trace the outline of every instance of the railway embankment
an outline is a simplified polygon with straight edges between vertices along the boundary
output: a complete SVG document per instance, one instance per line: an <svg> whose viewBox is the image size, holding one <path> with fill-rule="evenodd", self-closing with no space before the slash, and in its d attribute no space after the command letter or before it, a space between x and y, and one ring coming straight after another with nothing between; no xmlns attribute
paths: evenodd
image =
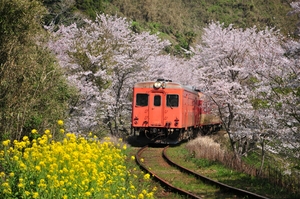
<svg viewBox="0 0 300 199"><path fill-rule="evenodd" d="M200 137L170 148L168 151L168 156L177 163L213 180L238 188L247 190L254 193L270 198L300 198L300 184L299 186L300 179L299 175L291 175L291 173L286 173L286 166L282 170L280 166L284 165L279 163L285 159L279 159L279 154L272 154L277 156L277 158L270 153L266 159L263 171L263 173L259 174L260 162L259 155L251 154L240 162L234 161L232 156L229 155L228 150L226 150L226 138L223 134L219 135ZM183 182L183 184L189 184L189 182ZM283 164L288 164L286 160ZM273 160L278 162L272 162Z"/></svg>

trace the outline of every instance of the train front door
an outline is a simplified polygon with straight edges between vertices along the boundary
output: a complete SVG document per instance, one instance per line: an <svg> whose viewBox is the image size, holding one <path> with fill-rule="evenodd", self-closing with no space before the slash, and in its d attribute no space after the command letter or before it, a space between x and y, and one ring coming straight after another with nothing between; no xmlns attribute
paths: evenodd
<svg viewBox="0 0 300 199"><path fill-rule="evenodd" d="M162 93L150 93L149 98L149 126L156 127L160 127L164 126L163 123L163 108L164 106L163 101L164 97L163 99L164 94Z"/></svg>

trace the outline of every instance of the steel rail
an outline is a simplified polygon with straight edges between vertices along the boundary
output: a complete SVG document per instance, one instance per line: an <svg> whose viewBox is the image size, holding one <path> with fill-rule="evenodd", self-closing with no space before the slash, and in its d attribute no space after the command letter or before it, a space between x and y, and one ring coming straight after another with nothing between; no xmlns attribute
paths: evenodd
<svg viewBox="0 0 300 199"><path fill-rule="evenodd" d="M181 195L185 196L189 198L197 199L201 199L202 198L198 196L187 191L176 187L171 184L158 176L152 171L145 166L142 162L140 156L141 158L141 154L148 148L148 146L144 146L144 147L140 149L137 153L135 157L137 163L142 169L148 173L150 173L154 178L156 180L162 184L165 187L169 188L171 192L177 193Z"/></svg>
<svg viewBox="0 0 300 199"><path fill-rule="evenodd" d="M182 166L177 164L173 161L167 156L166 152L169 146L168 146L164 148L163 152L163 156L168 163L178 168L182 171L190 174L210 184L218 186L221 189L232 192L238 195L243 196L250 198L257 199L270 199L266 197L249 191L234 187L228 185L214 180L202 175L195 172Z"/></svg>

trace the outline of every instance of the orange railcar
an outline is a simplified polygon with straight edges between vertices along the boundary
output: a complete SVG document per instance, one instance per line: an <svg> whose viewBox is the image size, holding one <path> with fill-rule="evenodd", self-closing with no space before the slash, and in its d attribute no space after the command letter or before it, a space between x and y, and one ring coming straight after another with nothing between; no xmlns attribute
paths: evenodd
<svg viewBox="0 0 300 199"><path fill-rule="evenodd" d="M149 142L160 143L174 144L186 139L192 138L204 126L209 126L213 124L220 124L220 122L215 122L211 123L204 117L210 115L210 109L203 109L203 104L207 105L206 99L203 94L189 87L167 80L160 79L155 82L154 81L135 83L133 90L132 115L132 128L134 134L138 133L140 137L146 138Z"/></svg>

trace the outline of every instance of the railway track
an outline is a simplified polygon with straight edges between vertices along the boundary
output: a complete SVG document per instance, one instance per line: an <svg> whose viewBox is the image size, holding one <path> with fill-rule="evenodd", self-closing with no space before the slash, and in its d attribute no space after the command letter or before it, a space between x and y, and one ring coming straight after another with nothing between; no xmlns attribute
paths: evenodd
<svg viewBox="0 0 300 199"><path fill-rule="evenodd" d="M168 158L166 154L168 147L162 148L152 148L145 146L138 151L136 155L136 160L140 167L153 176L157 180L166 188L170 191L181 195L187 198L198 198L196 199L205 198L249 198L262 199L266 199L268 198L245 190L244 190L227 185L208 178L193 171L185 168L177 164ZM188 183L188 186L182 183Z"/></svg>

